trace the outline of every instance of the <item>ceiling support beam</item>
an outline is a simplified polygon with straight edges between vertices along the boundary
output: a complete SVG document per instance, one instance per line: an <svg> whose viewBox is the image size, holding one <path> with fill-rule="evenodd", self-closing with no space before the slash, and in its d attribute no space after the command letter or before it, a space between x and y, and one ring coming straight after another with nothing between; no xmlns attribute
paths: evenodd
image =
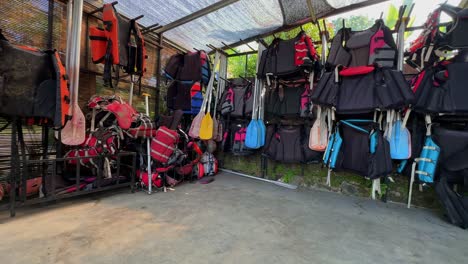
<svg viewBox="0 0 468 264"><path fill-rule="evenodd" d="M162 33L180 26L201 17L218 10L234 3L240 1L238 0L222 0L195 12L170 23L157 30L156 29L156 33Z"/></svg>

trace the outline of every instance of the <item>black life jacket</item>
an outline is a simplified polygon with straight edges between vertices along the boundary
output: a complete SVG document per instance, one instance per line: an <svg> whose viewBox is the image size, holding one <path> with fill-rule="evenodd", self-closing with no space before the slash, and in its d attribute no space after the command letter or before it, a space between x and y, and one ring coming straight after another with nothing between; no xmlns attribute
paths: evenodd
<svg viewBox="0 0 468 264"><path fill-rule="evenodd" d="M464 184L465 180L467 185L468 183L468 161L467 157L468 153L468 132L463 124L461 127L444 127L442 124L433 128L433 139L442 149L441 153L440 153L438 166L447 172L448 182L453 183Z"/></svg>
<svg viewBox="0 0 468 264"><path fill-rule="evenodd" d="M382 20L377 20L374 26L366 30L360 31L352 31L346 28L340 30L333 40L327 62L327 71L321 77L316 87L312 90L311 97L312 101L317 104L330 107L336 107L337 113L342 114L362 114L374 111L376 109L399 109L413 102L415 97L411 92L408 84L400 71L393 70L396 64L396 46L389 28L385 26Z"/></svg>
<svg viewBox="0 0 468 264"><path fill-rule="evenodd" d="M268 156L269 158L280 162L291 163L314 162L318 162L321 158L321 153L309 149L307 144L308 136L309 136L306 131L310 131L310 127L308 130L301 126L268 125L267 127L265 144L264 149L264 155Z"/></svg>
<svg viewBox="0 0 468 264"><path fill-rule="evenodd" d="M342 143L340 148L331 149L338 152L335 163L335 169L351 171L367 178L374 179L387 175L392 172L392 161L390 155L390 149L389 142L383 137L383 133L378 128L378 124L372 122L372 120L345 120L338 123L335 133L339 133L342 139Z"/></svg>
<svg viewBox="0 0 468 264"><path fill-rule="evenodd" d="M327 60L328 66L333 67L337 65L341 65L347 67L365 66L370 65L377 64L383 67L394 67L396 63L397 48L389 28L384 24L382 20L377 20L375 24L370 28L362 31L352 31L348 28L344 28L340 29L332 40L329 54Z"/></svg>
<svg viewBox="0 0 468 264"><path fill-rule="evenodd" d="M205 51L201 50L202 51L191 52L183 55L181 54L176 54L170 57L166 66L164 70L165 75L168 79L186 82L200 82L203 84L207 85L209 81L211 74L210 63L209 58Z"/></svg>
<svg viewBox="0 0 468 264"><path fill-rule="evenodd" d="M415 98L411 91L409 86L401 72L387 68L363 66L359 67L354 67L325 73L315 88L313 89L311 97L313 102L325 106L335 106L338 114L358 114L371 112L378 108L382 110L395 109L399 109L414 102Z"/></svg>
<svg viewBox="0 0 468 264"><path fill-rule="evenodd" d="M342 65L345 66L349 65L351 59L351 55L349 50L342 44L347 42L347 41L351 36L352 32L350 28L342 28L337 32L331 42L330 50L327 59L327 68L332 68L338 65Z"/></svg>
<svg viewBox="0 0 468 264"><path fill-rule="evenodd" d="M446 61L440 63L433 67L427 68L419 75L414 84L413 87L417 100L414 107L416 111L424 113L466 114L468 113L468 106L467 102L468 94L464 80L468 71L468 62L454 62Z"/></svg>
<svg viewBox="0 0 468 264"><path fill-rule="evenodd" d="M224 90L223 94L219 103L220 105L219 109L223 115L230 115L233 117L242 117L251 115L253 108L253 101L252 82L248 82L241 78L237 78L232 80L228 87Z"/></svg>
<svg viewBox="0 0 468 264"><path fill-rule="evenodd" d="M311 38L302 31L294 39L284 40L277 38L273 40L273 41L267 49L263 51L257 74L259 78L264 78L270 74L276 77L280 77L284 78L289 77L296 76L300 73L306 71L310 72L314 69L316 60L318 62L318 56Z"/></svg>
<svg viewBox="0 0 468 264"><path fill-rule="evenodd" d="M468 228L468 197L462 193L456 192L453 188L447 181L443 174L440 180L436 185L435 189L440 201L446 212L448 218L451 223L465 229Z"/></svg>
<svg viewBox="0 0 468 264"><path fill-rule="evenodd" d="M93 63L102 63L105 65L104 70L104 81L105 85L112 85L112 65L117 65L123 69L127 73L142 76L146 70L145 61L147 57L144 39L137 23L135 20L126 21L118 14L115 8L112 4L104 4L103 9L103 21L104 29L96 27L89 27L92 58Z"/></svg>
<svg viewBox="0 0 468 264"><path fill-rule="evenodd" d="M242 155L240 156L253 154L254 150L249 148L245 145L246 131L247 125L249 125L245 122L235 122L231 124L230 131L231 132L230 139L231 152L235 155Z"/></svg>
<svg viewBox="0 0 468 264"><path fill-rule="evenodd" d="M466 32L468 28L468 9L464 9L446 4L442 4L439 8L435 9L428 17L424 25L423 31L421 33L412 43L406 53L407 58L407 63L413 67L422 69L435 63L438 59L434 51L439 49L446 50L459 49L468 48L468 36ZM439 27L440 21L440 17L442 13L449 15L453 20L447 27L446 32L442 32Z"/></svg>
<svg viewBox="0 0 468 264"><path fill-rule="evenodd" d="M265 111L269 116L281 116L296 117L294 116L307 117L310 115L310 106L311 102L310 95L310 84L304 79L300 79L296 80L283 80L276 82L276 81L266 90Z"/></svg>
<svg viewBox="0 0 468 264"><path fill-rule="evenodd" d="M55 127L63 127L69 118L70 97L69 93L68 78L64 67L57 52L55 51L43 51L30 47L14 45L8 42L4 36L0 34L0 61L5 62L0 64L0 114L11 116L48 118L53 121Z"/></svg>

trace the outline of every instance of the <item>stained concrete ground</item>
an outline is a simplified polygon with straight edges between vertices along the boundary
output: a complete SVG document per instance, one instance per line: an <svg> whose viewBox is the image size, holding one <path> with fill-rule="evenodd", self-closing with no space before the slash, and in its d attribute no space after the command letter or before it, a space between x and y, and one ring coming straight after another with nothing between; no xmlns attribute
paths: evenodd
<svg viewBox="0 0 468 264"><path fill-rule="evenodd" d="M321 191L292 190L238 176L222 173L210 184L185 184L177 187L174 191L149 195L140 192L133 194L126 190L85 198L74 199L47 206L20 209L16 218L10 219L7 212L0 212L0 263L192 263L406 263L468 263L468 232L448 224L435 212L423 209L408 209L398 204L385 204L380 202Z"/></svg>

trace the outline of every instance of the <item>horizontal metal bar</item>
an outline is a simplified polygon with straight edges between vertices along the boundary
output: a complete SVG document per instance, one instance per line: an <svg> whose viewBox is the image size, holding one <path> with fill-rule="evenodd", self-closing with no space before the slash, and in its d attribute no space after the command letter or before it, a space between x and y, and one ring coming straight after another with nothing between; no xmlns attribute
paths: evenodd
<svg viewBox="0 0 468 264"><path fill-rule="evenodd" d="M48 196L43 198L36 198L27 200L23 203L17 203L16 206L19 207L23 206L39 204L44 203L70 198L94 193L107 191L115 189L119 189L125 187L133 187L130 185L132 185L131 181L127 182L98 188L89 190L81 190L65 194L63 194L57 195L54 199L52 196Z"/></svg>
<svg viewBox="0 0 468 264"><path fill-rule="evenodd" d="M247 52L238 53L232 54L228 54L227 57L235 57L248 55L257 54L258 51L249 51Z"/></svg>
<svg viewBox="0 0 468 264"><path fill-rule="evenodd" d="M86 159L100 157L112 157L116 155L107 154L107 155L92 156L74 157L67 157L59 158L35 160L25 160L26 164L37 164L51 162L59 162L75 160ZM134 156L137 154L134 152L130 152L124 151L126 152L121 152L117 153L117 156L123 157L124 156Z"/></svg>
<svg viewBox="0 0 468 264"><path fill-rule="evenodd" d="M299 187L298 186L281 182L277 181L270 180L253 176L247 174L241 173L235 171L224 169L220 169L221 171L236 175L252 179L256 180L270 183L283 187L290 189L295 190Z"/></svg>
<svg viewBox="0 0 468 264"><path fill-rule="evenodd" d="M130 20L136 21L144 17L144 15L140 15L136 17Z"/></svg>
<svg viewBox="0 0 468 264"><path fill-rule="evenodd" d="M227 44L221 41L221 42L224 46L224 49L228 48L229 49L230 49L236 53L237 55L239 52Z"/></svg>
<svg viewBox="0 0 468 264"><path fill-rule="evenodd" d="M92 74L100 76L103 76L103 73L101 72L91 70L83 68L81 68L80 71L80 73ZM142 83L141 86L142 87L146 89L155 90L157 90L157 88L153 86L147 85ZM120 76L119 81L125 83L130 84L131 82L125 79L122 78L125 76ZM116 79L115 77L114 79Z"/></svg>
<svg viewBox="0 0 468 264"><path fill-rule="evenodd" d="M248 43L241 39L239 40L245 44L243 45L245 45L253 51L255 51L255 49L251 47Z"/></svg>

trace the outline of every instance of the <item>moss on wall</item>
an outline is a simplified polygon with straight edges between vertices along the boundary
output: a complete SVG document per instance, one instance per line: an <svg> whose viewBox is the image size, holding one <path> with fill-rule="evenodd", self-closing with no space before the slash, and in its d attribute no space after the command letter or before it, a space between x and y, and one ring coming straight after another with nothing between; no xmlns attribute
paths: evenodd
<svg viewBox="0 0 468 264"><path fill-rule="evenodd" d="M305 188L311 188L328 190L354 196L367 197L371 197L372 182L358 175L346 172L332 172L331 177L331 186L326 185L327 169L323 168L321 164L287 164L268 160L266 178L270 179L298 185ZM237 156L227 153L220 153L218 156L222 167L227 169L244 173L255 176L261 177L261 154L249 156ZM394 181L389 180L387 183L381 182L381 188L383 193L387 190L387 200L393 202L406 203L408 195L408 177L397 174L393 174L389 177ZM414 183L412 205L435 209L440 207L435 193L433 187L425 187L423 192L418 191L418 185Z"/></svg>

